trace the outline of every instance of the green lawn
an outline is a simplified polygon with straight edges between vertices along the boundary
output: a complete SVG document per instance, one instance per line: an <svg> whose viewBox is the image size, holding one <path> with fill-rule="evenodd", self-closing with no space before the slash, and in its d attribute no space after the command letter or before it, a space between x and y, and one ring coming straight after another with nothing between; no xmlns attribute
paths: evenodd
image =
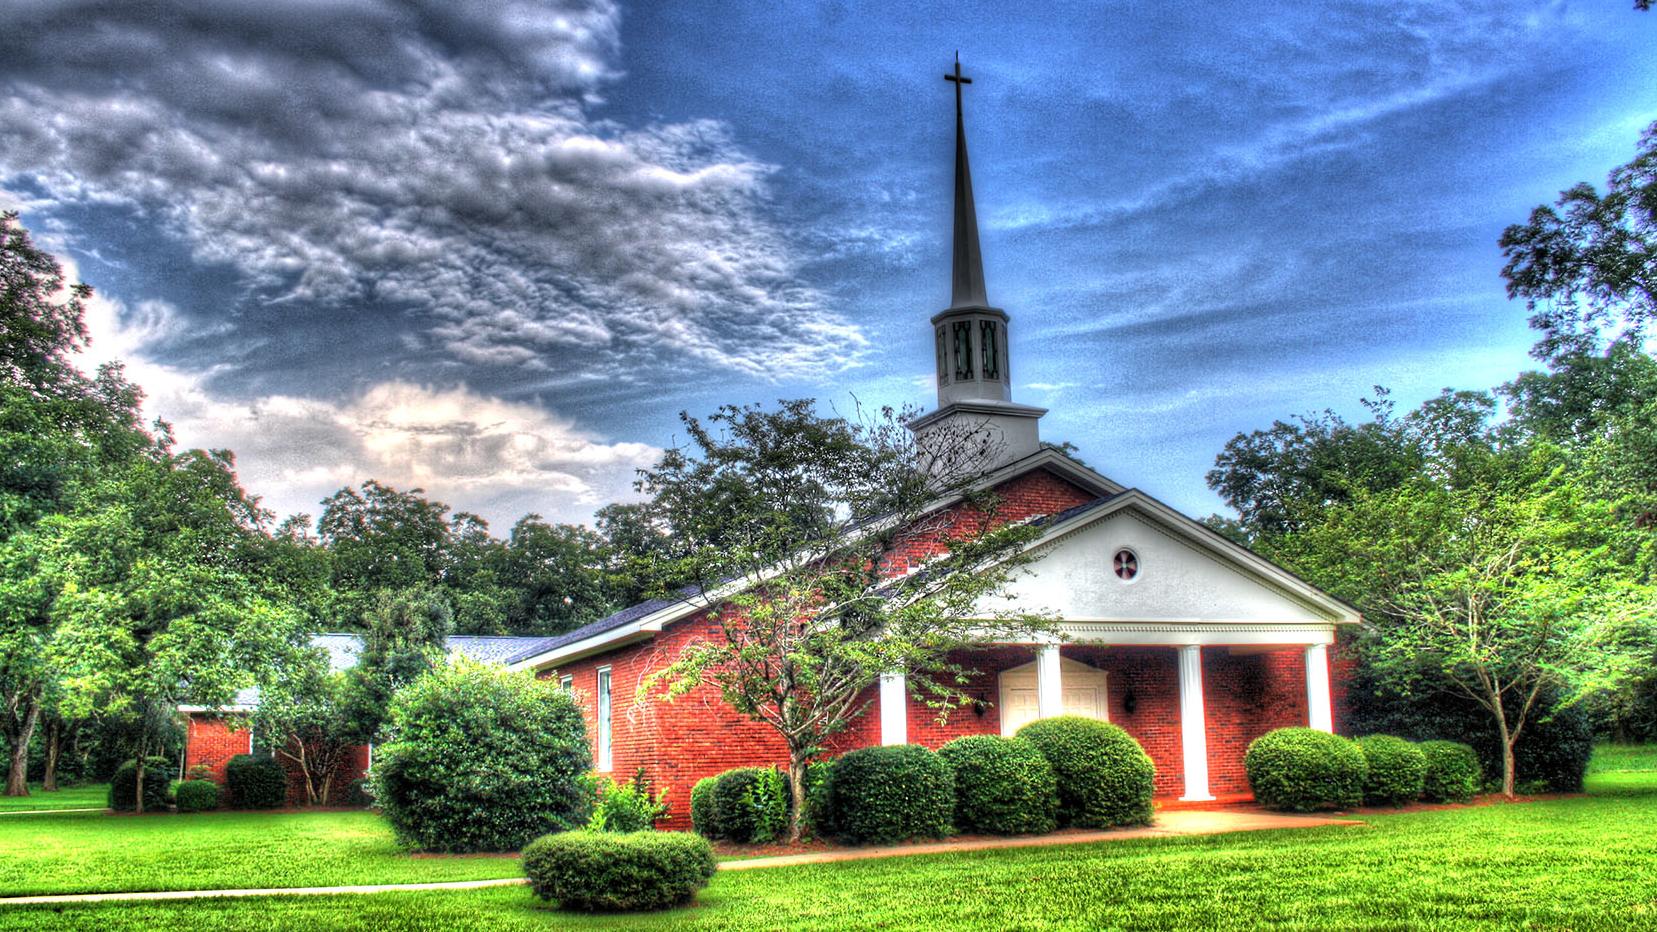
<svg viewBox="0 0 1657 932"><path fill-rule="evenodd" d="M519 873L516 859L495 857L412 857L397 848L382 818L371 812L218 812L182 815L78 813L0 818L0 896L39 893L302 886L439 881L514 876Z"/></svg>
<svg viewBox="0 0 1657 932"><path fill-rule="evenodd" d="M1587 796L1530 803L1366 816L1362 826L953 854L721 874L690 908L656 915L585 917L556 912L520 887L477 891L41 908L0 906L0 928L150 929L269 929L830 928L1142 928L1286 925L1291 928L1657 928L1657 752L1615 752L1596 763ZM407 858L396 853L371 815L204 816L192 829L217 842L154 869L110 853L94 868L83 854L33 855L12 824L0 824L0 884L72 888L95 876L140 888L158 879L175 888L174 871L193 877L234 869L242 886L252 882L345 882L348 875L382 881L512 875L515 862ZM102 827L179 826L183 818L138 819L88 815L81 846ZM254 858L243 838L254 825L270 854ZM75 826L77 816L39 818ZM202 863L228 857L231 869Z"/></svg>
<svg viewBox="0 0 1657 932"><path fill-rule="evenodd" d="M46 811L82 808L104 808L107 803L108 784L91 784L83 786L65 788L49 793L42 791L38 785L30 785L30 796L20 797L0 796L0 813L30 811Z"/></svg>

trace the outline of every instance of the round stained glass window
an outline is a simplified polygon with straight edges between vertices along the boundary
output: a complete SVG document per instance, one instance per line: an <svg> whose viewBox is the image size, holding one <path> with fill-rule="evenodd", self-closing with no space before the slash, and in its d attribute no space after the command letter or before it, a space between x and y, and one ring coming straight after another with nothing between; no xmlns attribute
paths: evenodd
<svg viewBox="0 0 1657 932"><path fill-rule="evenodd" d="M1113 567L1115 575L1124 582L1134 581L1139 572L1139 566L1136 554L1131 550L1124 548L1117 551L1113 560Z"/></svg>

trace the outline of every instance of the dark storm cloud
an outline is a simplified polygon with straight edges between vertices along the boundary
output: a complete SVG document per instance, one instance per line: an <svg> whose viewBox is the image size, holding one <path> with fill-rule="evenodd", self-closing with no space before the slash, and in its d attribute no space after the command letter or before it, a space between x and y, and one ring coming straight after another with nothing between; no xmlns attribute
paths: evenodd
<svg viewBox="0 0 1657 932"><path fill-rule="evenodd" d="M821 307L821 296L799 282L793 248L765 211L767 167L744 154L719 124L699 120L632 128L591 119L585 110L610 80L618 36L617 9L607 2L285 2L34 3L12 11L0 47L0 172L27 179L61 202L118 202L155 214L204 262L238 269L256 291L237 326L275 330L293 304L352 309L366 305L413 308L427 337L464 364L537 368L552 351L579 349L587 370L626 376L638 359L689 358L768 378L833 371L851 362L864 343L857 329Z"/></svg>

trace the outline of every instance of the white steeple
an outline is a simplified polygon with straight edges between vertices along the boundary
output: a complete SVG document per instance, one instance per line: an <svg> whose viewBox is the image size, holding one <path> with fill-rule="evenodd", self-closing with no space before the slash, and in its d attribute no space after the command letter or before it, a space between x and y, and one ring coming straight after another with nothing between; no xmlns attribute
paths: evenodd
<svg viewBox="0 0 1657 932"><path fill-rule="evenodd" d="M973 80L962 75L957 55L954 72L944 78L956 84L956 136L951 306L931 318L934 334L939 409L913 421L909 426L922 440L945 428L950 435L990 440L982 468L988 469L1039 451L1040 443L1037 422L1046 409L1012 403L1008 333L1009 317L1003 310L988 306L964 128L961 88Z"/></svg>

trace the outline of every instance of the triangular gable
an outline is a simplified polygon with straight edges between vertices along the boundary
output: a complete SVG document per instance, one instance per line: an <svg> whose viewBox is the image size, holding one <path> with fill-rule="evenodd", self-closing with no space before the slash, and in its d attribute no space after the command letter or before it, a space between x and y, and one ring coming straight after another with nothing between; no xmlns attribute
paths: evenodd
<svg viewBox="0 0 1657 932"><path fill-rule="evenodd" d="M1018 609L1054 611L1066 621L1314 623L1357 623L1360 615L1351 607L1135 489L1055 520L1033 548L1034 561L1007 588ZM1126 582L1115 573L1114 556L1125 548L1134 554L1138 574Z"/></svg>

